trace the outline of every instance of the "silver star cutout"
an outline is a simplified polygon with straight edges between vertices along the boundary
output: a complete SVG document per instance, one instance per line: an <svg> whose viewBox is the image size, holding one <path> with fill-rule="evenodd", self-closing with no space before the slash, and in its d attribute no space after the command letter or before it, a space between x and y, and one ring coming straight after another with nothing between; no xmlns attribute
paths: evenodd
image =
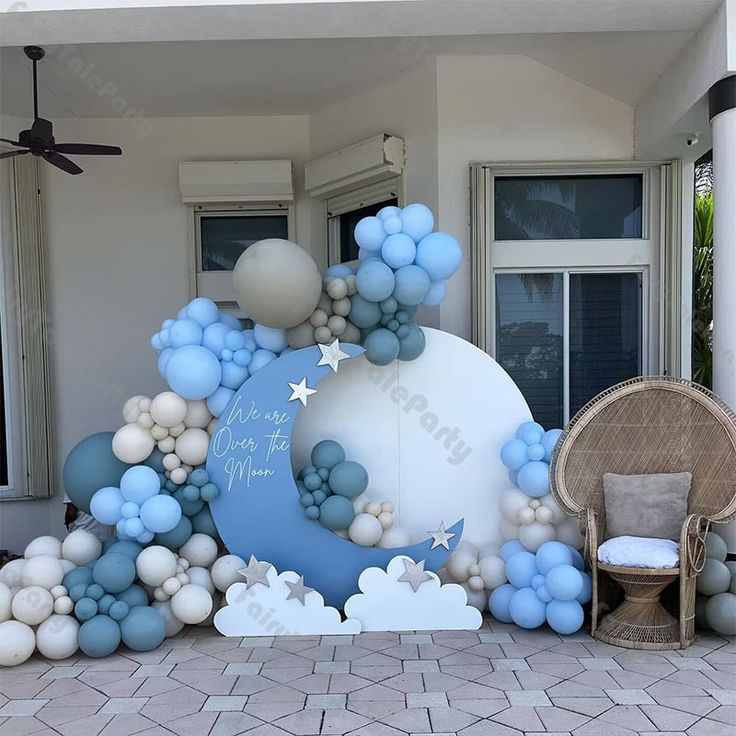
<svg viewBox="0 0 736 736"><path fill-rule="evenodd" d="M288 400L290 401L299 400L306 408L308 397L316 393L316 390L308 388L306 384L306 378L303 378L298 384L296 383L289 382L289 385L292 390L292 393Z"/></svg>
<svg viewBox="0 0 736 736"><path fill-rule="evenodd" d="M305 600L306 595L314 591L314 589L304 585L304 579L301 575L296 582L284 581L289 589L289 593L286 600L295 599L299 601L302 605L306 605Z"/></svg>
<svg viewBox="0 0 736 736"><path fill-rule="evenodd" d="M318 346L322 354L317 366L329 365L334 372L338 371L339 362L350 357L349 355L340 349L339 340L335 339L330 345L319 344Z"/></svg>
<svg viewBox="0 0 736 736"><path fill-rule="evenodd" d="M414 592L417 592L419 588L423 583L432 579L432 578L424 569L425 560L415 563L408 559L404 559L405 572L398 578L398 582L407 582L411 585Z"/></svg>
<svg viewBox="0 0 736 736"><path fill-rule="evenodd" d="M433 538L433 541L430 549L434 549L439 546L441 546L449 550L449 540L456 535L445 531L444 522L442 522L436 531L430 531L426 532Z"/></svg>
<svg viewBox="0 0 736 736"><path fill-rule="evenodd" d="M258 583L262 584L266 587L270 587L270 582L268 581L267 574L272 565L266 562L259 562L254 555L251 555L248 566L237 571L241 575L245 577L246 581L246 589L250 589L254 585Z"/></svg>

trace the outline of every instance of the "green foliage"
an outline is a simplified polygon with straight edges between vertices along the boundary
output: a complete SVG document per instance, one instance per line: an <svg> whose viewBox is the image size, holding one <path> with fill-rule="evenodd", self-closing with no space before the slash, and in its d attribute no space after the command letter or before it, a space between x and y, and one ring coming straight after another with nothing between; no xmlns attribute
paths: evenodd
<svg viewBox="0 0 736 736"><path fill-rule="evenodd" d="M694 241L693 308L693 343L692 362L693 380L712 389L712 331L713 309L713 194L697 195L695 204Z"/></svg>

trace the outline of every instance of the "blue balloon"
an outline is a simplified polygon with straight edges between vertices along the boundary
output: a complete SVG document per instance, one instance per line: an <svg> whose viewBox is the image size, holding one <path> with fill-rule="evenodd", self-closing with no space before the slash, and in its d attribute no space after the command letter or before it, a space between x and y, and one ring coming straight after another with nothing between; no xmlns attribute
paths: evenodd
<svg viewBox="0 0 736 736"><path fill-rule="evenodd" d="M244 349L246 340L244 333L240 327L237 329L230 329L226 335L225 340L225 348L233 352ZM283 333L284 339L284 349L288 344L285 339L285 331L277 329L275 328L274 333ZM254 340L256 336L256 331L254 328L253 333ZM269 330L272 328L264 328Z"/></svg>
<svg viewBox="0 0 736 736"><path fill-rule="evenodd" d="M374 327L381 319L382 315L379 304L366 300L359 294L355 294L350 298L351 304L351 310L349 316L350 321L358 327L364 329Z"/></svg>
<svg viewBox="0 0 736 736"><path fill-rule="evenodd" d="M355 513L352 502L349 498L339 495L335 495L327 498L319 508L320 514L319 520L322 525L334 531L348 528L354 519Z"/></svg>
<svg viewBox="0 0 736 736"><path fill-rule="evenodd" d="M112 450L113 432L101 432L87 437L79 442L71 451L66 458L63 469L63 482L66 493L72 502L81 512L90 513L90 502L93 495L100 489L107 487L118 487L122 475L131 466L117 459Z"/></svg>
<svg viewBox="0 0 736 736"><path fill-rule="evenodd" d="M369 333L365 338L363 343L367 360L374 365L384 366L389 364L399 357L401 346L399 339L394 333L387 329L383 328L378 328Z"/></svg>
<svg viewBox="0 0 736 736"><path fill-rule="evenodd" d="M517 482L519 487L523 492L532 497L540 497L546 495L549 491L549 466L543 462L528 462L518 471Z"/></svg>
<svg viewBox="0 0 736 736"><path fill-rule="evenodd" d="M440 232L435 232L429 234L418 243L415 263L424 270L432 281L448 279L459 269L462 259L462 250L457 240L448 234Z"/></svg>
<svg viewBox="0 0 736 736"><path fill-rule="evenodd" d="M395 281L393 272L389 266L377 259L371 259L362 263L356 274L356 286L359 294L365 299L372 302L380 302L390 297L394 289Z"/></svg>
<svg viewBox="0 0 736 736"><path fill-rule="evenodd" d="M194 502L187 501L183 494L183 489L181 488L173 494L174 499L178 502L181 507L183 514L188 517L192 517L202 509L205 503L201 499Z"/></svg>
<svg viewBox="0 0 736 736"><path fill-rule="evenodd" d="M231 400L235 393L235 391L224 386L219 386L207 400L207 408L213 416L218 417L222 414Z"/></svg>
<svg viewBox="0 0 736 736"><path fill-rule="evenodd" d="M162 350L157 359L157 369L161 377L165 379L166 371L167 366L170 359L174 352L173 348L167 347L163 350Z"/></svg>
<svg viewBox="0 0 736 736"><path fill-rule="evenodd" d="M382 246L381 254L384 262L391 268L395 270L402 267L413 263L416 253L416 246L414 241L409 235L402 233L398 233L387 237Z"/></svg>
<svg viewBox="0 0 736 736"><path fill-rule="evenodd" d="M501 448L500 457L503 464L508 468L515 471L520 470L529 460L527 454L527 445L521 440L515 438L505 443Z"/></svg>
<svg viewBox="0 0 736 736"><path fill-rule="evenodd" d="M242 331L242 325L236 316L231 314L225 313L221 313L219 316L219 321L224 324L232 330Z"/></svg>
<svg viewBox="0 0 736 736"><path fill-rule="evenodd" d="M98 612L102 614L108 615L110 608L116 601L115 597L109 594L105 594L97 603Z"/></svg>
<svg viewBox="0 0 736 736"><path fill-rule="evenodd" d="M217 322L208 326L204 331L202 341L202 345L217 355L220 355L225 348L225 338L231 328L221 322Z"/></svg>
<svg viewBox="0 0 736 736"><path fill-rule="evenodd" d="M164 495L158 495L149 499L141 506L140 513L140 519L146 529L154 533L164 533L173 530L181 519L182 513L181 507L173 497Z"/></svg>
<svg viewBox="0 0 736 736"><path fill-rule="evenodd" d="M411 361L416 359L423 353L426 346L426 338L423 330L417 324L413 324L408 327L407 335L399 338L400 347L398 355L398 359L404 361Z"/></svg>
<svg viewBox="0 0 736 736"><path fill-rule="evenodd" d="M219 496L219 490L214 483L206 483L200 490L200 496L202 500L209 503Z"/></svg>
<svg viewBox="0 0 736 736"><path fill-rule="evenodd" d="M248 367L251 375L256 373L268 364L277 358L277 355L272 351L264 349L258 349L253 352L251 361Z"/></svg>
<svg viewBox="0 0 736 736"><path fill-rule="evenodd" d="M545 450L544 460L548 463L551 461L552 453L559 438L563 433L563 430L559 429L551 429L544 433L542 437L541 443Z"/></svg>
<svg viewBox="0 0 736 736"><path fill-rule="evenodd" d="M521 424L516 430L515 437L522 440L531 432L535 432L542 436L545 431L541 424L533 421L528 421Z"/></svg>
<svg viewBox="0 0 736 736"><path fill-rule="evenodd" d="M121 514L121 510L124 500L119 488L107 487L99 490L91 497L90 506L91 515L100 522L104 524L115 525L120 518Z"/></svg>
<svg viewBox="0 0 736 736"><path fill-rule="evenodd" d="M91 598L93 600L97 601L101 599L105 594L104 588L98 584L94 583L89 585L86 592L87 597Z"/></svg>
<svg viewBox="0 0 736 736"><path fill-rule="evenodd" d="M438 306L445 299L447 292L447 286L445 281L432 281L430 287L424 300L423 304L427 306Z"/></svg>
<svg viewBox="0 0 736 736"><path fill-rule="evenodd" d="M384 230L383 221L377 217L365 217L358 222L354 230L354 238L359 247L368 251L380 251L383 242L386 237L386 231Z"/></svg>
<svg viewBox="0 0 736 736"><path fill-rule="evenodd" d="M248 367L252 360L252 353L245 349L240 349L235 351L233 355L233 362L237 365L244 367Z"/></svg>
<svg viewBox="0 0 736 736"><path fill-rule="evenodd" d="M525 552L527 551L521 543L516 539L505 542L500 548L499 555L504 562L508 562L511 556L519 552Z"/></svg>
<svg viewBox="0 0 736 736"><path fill-rule="evenodd" d="M166 366L165 377L173 391L186 399L194 400L207 398L215 391L220 383L221 375L221 368L219 360L210 350L198 345L188 345L174 350Z"/></svg>
<svg viewBox="0 0 736 736"><path fill-rule="evenodd" d="M409 236L415 243L419 243L423 239L431 233L434 227L434 217L431 210L425 205L420 203L414 203L408 205L402 209L399 215L402 225L402 232Z"/></svg>
<svg viewBox="0 0 736 736"><path fill-rule="evenodd" d="M121 638L120 628L116 622L107 615L97 615L81 624L78 634L79 647L88 657L99 658L108 656L114 652L120 644Z"/></svg>
<svg viewBox="0 0 736 736"><path fill-rule="evenodd" d="M78 583L69 588L69 597L73 600L71 601L77 602L85 597L87 589L90 586L80 583Z"/></svg>
<svg viewBox="0 0 736 736"><path fill-rule="evenodd" d="M141 652L150 651L161 645L166 635L166 624L164 618L155 608L140 606L131 609L127 616L120 623L121 634L123 643L132 650Z"/></svg>
<svg viewBox="0 0 736 736"><path fill-rule="evenodd" d="M260 324L256 324L253 329L253 335L256 342L259 347L270 351L277 354L288 347L288 341L286 335L286 330L277 328L268 327Z"/></svg>
<svg viewBox="0 0 736 736"><path fill-rule="evenodd" d="M399 207L388 205L379 210L376 216L383 221L390 218L395 217L400 217L401 213L401 209Z"/></svg>
<svg viewBox="0 0 736 736"><path fill-rule="evenodd" d="M203 337L203 329L198 323L191 319L177 319L169 331L169 338L171 346L175 349L187 345L200 345Z"/></svg>
<svg viewBox="0 0 736 736"><path fill-rule="evenodd" d="M571 565L565 564L554 566L547 574L546 577L546 587L553 598L563 601L568 601L576 599L578 595L583 592L584 584L583 577L581 573Z"/></svg>
<svg viewBox="0 0 736 736"><path fill-rule="evenodd" d="M579 551L572 548L568 546L572 557L572 565L577 569L582 572L585 570L585 562L582 556Z"/></svg>
<svg viewBox="0 0 736 736"><path fill-rule="evenodd" d="M584 605L588 603L592 598L592 580L590 575L586 573L581 573L583 581L583 588L576 598L577 602Z"/></svg>
<svg viewBox="0 0 736 736"><path fill-rule="evenodd" d="M154 537L154 533L148 530L143 529L145 530L135 537L135 540L140 543L145 545L152 541Z"/></svg>
<svg viewBox="0 0 736 736"><path fill-rule="evenodd" d="M65 574L63 580L63 584L70 592L76 585L83 585L85 588L89 585L93 583L93 575L91 566L82 566L80 567L76 567Z"/></svg>
<svg viewBox="0 0 736 736"><path fill-rule="evenodd" d="M142 550L142 547L134 541L126 540L119 541L115 541L106 552L112 552L126 556L134 562Z"/></svg>
<svg viewBox="0 0 736 736"><path fill-rule="evenodd" d="M163 533L156 533L155 538L155 543L164 546L173 551L183 546L193 533L192 521L186 516L182 515L176 526L172 529Z"/></svg>
<svg viewBox="0 0 736 736"><path fill-rule="evenodd" d="M130 519L139 516L140 508L138 504L130 501L125 501L122 505L120 509L120 514L123 519Z"/></svg>
<svg viewBox="0 0 736 736"><path fill-rule="evenodd" d="M122 554L114 552L108 552L95 562L93 568L93 579L109 593L118 593L129 587L133 582L136 576L136 570L135 565L130 558Z"/></svg>
<svg viewBox="0 0 736 736"><path fill-rule="evenodd" d="M551 541L543 544L539 547L535 555L537 566L541 574L545 575L553 568L558 565L571 565L573 560L571 549L566 545L557 541Z"/></svg>
<svg viewBox="0 0 736 736"><path fill-rule="evenodd" d="M96 601L89 597L83 597L77 601L74 608L75 617L81 622L89 620L98 613L98 607Z"/></svg>
<svg viewBox="0 0 736 736"><path fill-rule="evenodd" d="M402 225L401 220L399 215L390 215L380 219L382 219L384 229L387 234L395 234L400 232Z"/></svg>
<svg viewBox="0 0 736 736"><path fill-rule="evenodd" d="M546 452L544 446L540 443L535 443L527 446L527 454L528 460L533 461L542 461L545 457Z"/></svg>
<svg viewBox="0 0 736 736"><path fill-rule="evenodd" d="M543 603L549 603L553 598L547 589L546 585L540 585L536 590L536 594L538 599Z"/></svg>
<svg viewBox="0 0 736 736"><path fill-rule="evenodd" d="M369 481L368 474L364 466L354 461L345 461L337 464L331 469L328 482L330 488L334 493L347 498L353 498L359 495L366 490Z"/></svg>
<svg viewBox="0 0 736 736"><path fill-rule="evenodd" d="M574 633L580 629L583 623L584 615L581 605L576 601L569 601L551 600L546 607L546 618L551 628L561 635L568 635Z"/></svg>
<svg viewBox="0 0 736 736"><path fill-rule="evenodd" d="M311 452L310 457L312 465L318 468L325 468L329 470L333 468L339 463L345 461L345 452L341 445L334 440L328 439L319 442L314 446Z"/></svg>
<svg viewBox="0 0 736 736"><path fill-rule="evenodd" d="M145 465L139 465L131 468L125 472L120 481L120 491L124 499L135 503L140 506L147 500L157 495L160 490L160 479L157 472L152 468Z"/></svg>
<svg viewBox="0 0 736 736"><path fill-rule="evenodd" d="M204 297L199 297L192 300L184 309L186 316L197 322L200 326L205 328L219 320L220 316L219 310L213 301Z"/></svg>
<svg viewBox="0 0 736 736"><path fill-rule="evenodd" d="M122 524L125 533L129 538L135 539L145 531L144 525L140 518L136 517L135 518L125 519Z"/></svg>
<svg viewBox="0 0 736 736"><path fill-rule="evenodd" d="M509 604L509 613L514 623L523 628L528 629L533 629L539 627L545 622L546 614L546 605L539 600L535 591L529 587L524 587L515 592L511 598Z"/></svg>
<svg viewBox="0 0 736 736"><path fill-rule="evenodd" d="M509 610L509 605L511 598L518 590L512 585L507 583L499 586L493 590L489 597L488 606L490 611L494 618L504 623L512 623L512 619Z"/></svg>
<svg viewBox="0 0 736 736"><path fill-rule="evenodd" d="M214 538L218 537L217 528L212 517L209 507L205 505L198 513L191 517L191 523L194 532L205 534Z"/></svg>
<svg viewBox="0 0 736 736"><path fill-rule="evenodd" d="M193 469L188 478L188 483L197 487L200 488L209 482L209 475L204 467L198 467Z"/></svg>
<svg viewBox="0 0 736 736"><path fill-rule="evenodd" d="M128 604L124 601L116 601L110 606L108 615L115 621L121 621L128 615L130 608Z"/></svg>
<svg viewBox="0 0 736 736"><path fill-rule="evenodd" d="M535 590L544 585L545 579L544 575L538 574L532 578L531 583L531 587Z"/></svg>
<svg viewBox="0 0 736 736"><path fill-rule="evenodd" d="M248 368L240 365L234 361L223 362L221 365L222 372L221 381L222 386L232 390L237 390L249 377L250 373Z"/></svg>
<svg viewBox="0 0 736 736"><path fill-rule="evenodd" d="M402 267L395 272L395 287L393 291L393 295L399 303L411 306L415 306L421 304L427 296L431 285L430 278L425 270L416 265L408 265Z"/></svg>
<svg viewBox="0 0 736 736"><path fill-rule="evenodd" d="M531 586L531 582L534 576L538 574L535 557L531 552L524 551L513 554L506 563L506 574L508 579L511 584L518 588L523 588Z"/></svg>
<svg viewBox="0 0 736 736"><path fill-rule="evenodd" d="M145 590L140 586L135 583L116 595L117 601L124 601L131 608L138 606L148 606L148 596Z"/></svg>

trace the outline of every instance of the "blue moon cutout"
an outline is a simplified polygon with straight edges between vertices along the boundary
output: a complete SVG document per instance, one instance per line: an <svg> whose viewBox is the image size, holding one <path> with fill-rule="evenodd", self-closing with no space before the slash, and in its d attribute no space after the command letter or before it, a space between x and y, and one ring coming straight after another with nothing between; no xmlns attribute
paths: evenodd
<svg viewBox="0 0 736 736"><path fill-rule="evenodd" d="M299 400L290 401L292 390L289 385L305 379L307 387L314 388L332 371L328 365L317 366L322 354L316 345L288 353L272 362L244 383L221 414L208 451L207 470L221 494L209 505L215 524L229 552L248 559L251 554L274 565L280 571L293 570L303 575L307 585L319 591L328 605L342 608L348 597L358 591L357 578L366 567L385 567L396 555L406 555L417 561L424 560L427 568L435 571L442 566L461 538L463 519L447 529L456 536L449 539L450 550L441 546L431 549L432 538L412 546L388 549L360 546L333 533L318 522L306 518L294 480L290 457L290 437L296 415L302 405ZM352 358L362 354L363 348L349 343L340 348Z"/></svg>

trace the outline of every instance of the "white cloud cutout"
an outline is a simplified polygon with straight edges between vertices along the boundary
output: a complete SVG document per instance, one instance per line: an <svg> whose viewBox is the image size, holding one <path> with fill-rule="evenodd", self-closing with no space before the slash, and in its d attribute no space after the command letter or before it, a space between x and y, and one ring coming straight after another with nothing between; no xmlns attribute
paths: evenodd
<svg viewBox="0 0 736 736"><path fill-rule="evenodd" d="M296 597L287 600L290 590L286 582L296 583L300 577L294 572L288 571L278 574L272 565L267 574L270 588L258 583L248 589L245 583L235 582L226 591L227 604L215 614L214 624L220 633L229 636L323 635L332 634L358 634L361 630L361 624L356 620L349 619L343 622L337 609L325 606L323 596L314 590L306 594L304 606Z"/></svg>
<svg viewBox="0 0 736 736"><path fill-rule="evenodd" d="M404 556L397 556L390 561L386 571L377 567L368 568L361 573L358 586L362 592L351 596L345 604L345 613L351 619L359 620L364 631L396 631L458 629L479 629L482 623L482 616L477 609L467 604L467 594L461 586L456 584L441 584L439 578L433 572L426 571L432 578L420 584L415 593L410 583L397 580L405 573L404 561L410 559Z"/></svg>

